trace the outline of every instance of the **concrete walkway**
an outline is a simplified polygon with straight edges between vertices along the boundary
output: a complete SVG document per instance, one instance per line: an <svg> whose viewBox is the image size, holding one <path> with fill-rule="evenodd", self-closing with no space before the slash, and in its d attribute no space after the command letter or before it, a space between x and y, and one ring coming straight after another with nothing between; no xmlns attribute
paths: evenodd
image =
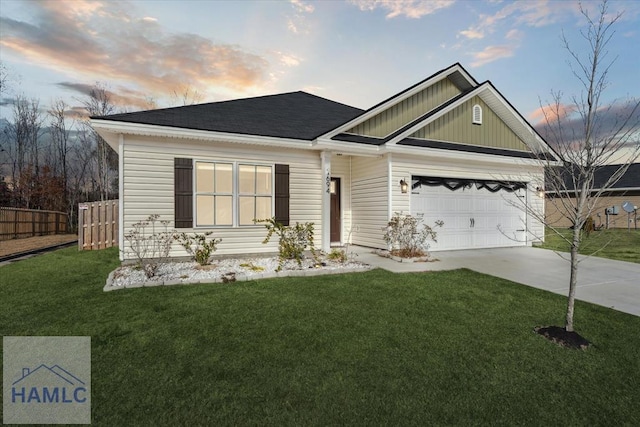
<svg viewBox="0 0 640 427"><path fill-rule="evenodd" d="M543 249L526 247L435 252L431 255L440 261L424 263L402 263L378 256L369 248L353 246L349 250L358 254L357 260L397 273L448 270L464 268L499 277L566 296L568 292L568 285L570 272L569 263L552 251ZM579 267L576 299L615 309L622 312L640 316L640 264L618 261L595 257L584 258Z"/></svg>

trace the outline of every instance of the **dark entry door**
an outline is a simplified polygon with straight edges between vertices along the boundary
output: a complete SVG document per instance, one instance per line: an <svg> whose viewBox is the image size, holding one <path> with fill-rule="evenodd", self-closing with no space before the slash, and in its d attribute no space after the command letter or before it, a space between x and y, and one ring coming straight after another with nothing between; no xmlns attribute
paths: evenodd
<svg viewBox="0 0 640 427"><path fill-rule="evenodd" d="M330 204L330 238L331 242L341 242L341 218L340 195L340 178L331 178L331 183L330 190L331 195Z"/></svg>

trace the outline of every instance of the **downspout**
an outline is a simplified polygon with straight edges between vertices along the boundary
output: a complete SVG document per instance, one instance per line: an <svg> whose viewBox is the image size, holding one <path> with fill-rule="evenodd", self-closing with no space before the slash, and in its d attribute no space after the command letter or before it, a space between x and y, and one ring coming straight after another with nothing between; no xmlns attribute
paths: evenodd
<svg viewBox="0 0 640 427"><path fill-rule="evenodd" d="M118 233L119 255L120 262L124 261L124 189L124 138L123 134L119 134L118 153L119 183L118 181L119 189L119 193L118 198L119 198L118 221Z"/></svg>

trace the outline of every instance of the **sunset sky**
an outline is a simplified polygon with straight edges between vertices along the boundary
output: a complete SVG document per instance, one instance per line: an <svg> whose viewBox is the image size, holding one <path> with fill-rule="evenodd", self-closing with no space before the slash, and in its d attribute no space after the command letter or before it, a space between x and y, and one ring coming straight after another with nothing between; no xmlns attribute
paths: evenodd
<svg viewBox="0 0 640 427"><path fill-rule="evenodd" d="M566 62L569 58L560 40L563 31L574 49L583 56L589 51L578 30L586 26L576 1L466 1L444 0L254 1L20 1L0 0L0 58L8 73L8 91L3 90L0 115L9 118L11 100L18 94L39 98L44 108L59 97L75 107L92 84L102 82L114 95L115 101L139 109L147 107L152 98L160 108L171 104L171 93L189 87L201 93L201 103L300 90L365 109L458 61L479 81L490 80L533 125L540 121L539 98L548 102L550 90L562 90L567 97L579 94L581 88ZM618 57L610 73L606 101L640 95L640 1L610 2L610 12L624 11L609 47L609 59ZM599 2L584 2L584 7L595 15Z"/></svg>

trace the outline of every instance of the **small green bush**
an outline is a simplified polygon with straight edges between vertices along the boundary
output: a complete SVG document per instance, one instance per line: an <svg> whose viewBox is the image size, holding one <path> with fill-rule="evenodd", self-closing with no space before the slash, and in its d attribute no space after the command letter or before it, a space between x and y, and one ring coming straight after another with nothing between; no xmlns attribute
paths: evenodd
<svg viewBox="0 0 640 427"><path fill-rule="evenodd" d="M196 234L190 236L183 232L183 233L174 235L174 239L189 253L198 264L202 266L210 264L211 257L217 248L217 244L221 242L222 239L212 239L207 242L207 238L213 233L210 231L203 234Z"/></svg>
<svg viewBox="0 0 640 427"><path fill-rule="evenodd" d="M305 249L309 248L314 258L318 259L314 245L314 224L308 222L304 224L296 223L296 226L285 226L275 220L275 218L260 220L254 220L255 223L263 223L268 230L267 235L262 243L267 244L275 233L279 238L279 264L276 271L281 271L285 261L289 259L295 259L300 267L302 263L303 253Z"/></svg>
<svg viewBox="0 0 640 427"><path fill-rule="evenodd" d="M327 259L334 261L336 261L344 264L348 259L347 251L335 248L331 250L331 252L327 255Z"/></svg>
<svg viewBox="0 0 640 427"><path fill-rule="evenodd" d="M258 272L260 271L264 271L265 268L261 266L258 266L250 262L251 263L242 263L241 262L240 267L246 268L252 271Z"/></svg>

